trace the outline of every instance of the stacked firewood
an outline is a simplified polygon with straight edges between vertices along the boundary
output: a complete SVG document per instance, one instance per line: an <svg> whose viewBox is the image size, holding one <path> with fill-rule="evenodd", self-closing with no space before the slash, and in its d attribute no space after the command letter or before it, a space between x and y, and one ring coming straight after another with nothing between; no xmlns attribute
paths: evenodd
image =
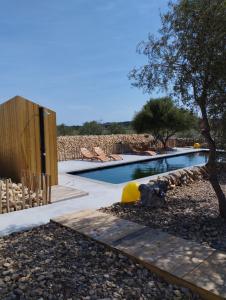
<svg viewBox="0 0 226 300"><path fill-rule="evenodd" d="M47 185L48 181L46 178L47 175L41 175L45 179L41 182L40 180L40 185L36 184L36 186L30 187L27 186L23 183L14 183L9 179L0 179L0 214L29 208L47 204L51 203L51 189L50 185Z"/></svg>
<svg viewBox="0 0 226 300"><path fill-rule="evenodd" d="M100 146L107 154L114 153L124 153L131 152L131 145L135 145L140 144L149 146L153 140L152 135L138 134L124 134L119 135L110 135L76 136L62 136L58 137L57 143L58 153L58 161L65 160L78 159L81 157L80 150L82 147L86 147L88 150L93 151L93 147Z"/></svg>

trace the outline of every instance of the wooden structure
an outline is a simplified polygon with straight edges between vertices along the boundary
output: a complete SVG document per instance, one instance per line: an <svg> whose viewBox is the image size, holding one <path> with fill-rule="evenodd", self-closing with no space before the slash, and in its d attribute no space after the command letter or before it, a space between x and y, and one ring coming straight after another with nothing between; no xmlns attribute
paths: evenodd
<svg viewBox="0 0 226 300"><path fill-rule="evenodd" d="M22 182L22 174L24 171L37 175L45 174L50 175L50 185L55 185L58 183L57 160L56 123L56 113L49 109L45 108L22 97L17 96L0 105L0 177L7 177L16 182Z"/></svg>

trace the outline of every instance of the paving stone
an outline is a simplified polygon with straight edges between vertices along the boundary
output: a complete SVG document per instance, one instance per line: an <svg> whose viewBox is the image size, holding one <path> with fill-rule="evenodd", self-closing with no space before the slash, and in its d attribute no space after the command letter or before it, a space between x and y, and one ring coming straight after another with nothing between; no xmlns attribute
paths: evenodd
<svg viewBox="0 0 226 300"><path fill-rule="evenodd" d="M81 233L88 235L94 238L104 242L109 243L115 240L123 237L133 232L145 227L145 226L137 224L136 223L120 219L117 217L112 216L96 211L89 210L85 210L78 213L74 213L68 214L58 218L53 219L52 221L60 223L60 224L70 228L76 230Z"/></svg>
<svg viewBox="0 0 226 300"><path fill-rule="evenodd" d="M121 221L119 218L112 216L96 211L89 210L85 210L78 213L74 213L66 215L62 217L56 218L51 221L53 221L84 234L89 235L93 234L98 236L106 230L108 235L109 235L112 227L112 231L115 223L116 227L117 225L117 230L119 230L120 224L122 228L122 223L127 227L129 223L134 224L133 222L123 220ZM137 224L133 227L140 228L145 227ZM128 232L131 232L131 229L128 229ZM120 236L119 234L118 232L118 236Z"/></svg>
<svg viewBox="0 0 226 300"><path fill-rule="evenodd" d="M126 251L126 247L130 247L134 251L139 248L137 247L144 248L142 247L147 246L151 243L157 240L159 241L168 237L168 234L158 229L153 229L146 226L145 225L146 230L141 231L139 234L133 235L126 237L120 241L120 240L117 242L115 242L115 246L119 247L123 250L125 249Z"/></svg>
<svg viewBox="0 0 226 300"><path fill-rule="evenodd" d="M216 251L204 261L196 268L191 272L182 278L192 283L201 288L212 292L219 295L225 299L226 299L226 252L220 252Z"/></svg>
<svg viewBox="0 0 226 300"><path fill-rule="evenodd" d="M82 220L82 218L85 218L90 215L95 213L95 211L93 210L84 210L76 213L74 212L66 214L63 215L52 219L50 220L52 221L60 224L66 226L68 225L68 228L72 222L76 222Z"/></svg>
<svg viewBox="0 0 226 300"><path fill-rule="evenodd" d="M149 231L137 237L133 238L129 240L125 240L118 244L116 248L135 257L137 257L141 260L152 264L160 269L161 269L179 277L184 275L193 270L193 269L215 251L211 248L202 246L197 243L185 240L168 234L159 230L149 229Z"/></svg>
<svg viewBox="0 0 226 300"><path fill-rule="evenodd" d="M97 240L108 244L113 245L115 241L138 231L146 227L136 223L128 221L114 217L113 219L110 215L109 218L105 218L101 223L98 217L96 221L95 220L87 227L80 228L78 231L81 233L85 234Z"/></svg>

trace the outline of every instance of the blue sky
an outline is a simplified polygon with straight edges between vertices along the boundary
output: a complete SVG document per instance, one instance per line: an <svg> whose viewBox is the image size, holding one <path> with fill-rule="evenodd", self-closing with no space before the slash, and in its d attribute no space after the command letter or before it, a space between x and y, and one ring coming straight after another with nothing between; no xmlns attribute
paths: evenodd
<svg viewBox="0 0 226 300"><path fill-rule="evenodd" d="M20 95L39 103L56 111L58 124L63 122L70 125L75 124L81 124L86 121L95 120L104 122L109 121L123 121L130 120L133 116L135 111L139 110L149 97L136 88L132 88L127 76L130 70L135 66L141 65L145 62L144 58L136 53L136 47L139 41L146 39L149 32L155 34L160 26L159 12L165 12L168 0L39 0L0 0L0 101L2 102L16 95Z"/></svg>

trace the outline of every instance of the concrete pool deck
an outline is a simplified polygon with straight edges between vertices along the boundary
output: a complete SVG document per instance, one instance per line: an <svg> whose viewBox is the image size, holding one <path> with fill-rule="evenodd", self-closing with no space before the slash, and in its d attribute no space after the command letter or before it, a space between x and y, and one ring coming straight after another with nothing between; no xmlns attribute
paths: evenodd
<svg viewBox="0 0 226 300"><path fill-rule="evenodd" d="M58 163L59 169L59 173L77 172L90 170L95 169L120 165L123 165L136 162L147 161L158 158L162 158L184 154L193 153L203 151L208 151L207 149L203 149L183 148L175 148L176 150L171 152L167 154L159 154L152 156L142 155L126 154L120 155L123 156L123 160L117 161L102 162L96 161L79 160L75 160L63 161Z"/></svg>
<svg viewBox="0 0 226 300"><path fill-rule="evenodd" d="M60 216L66 213L74 212L89 209L98 209L102 207L111 205L116 202L120 201L122 188L125 183L119 184L112 184L89 179L87 178L68 174L66 172L87 170L93 168L117 165L122 164L122 160L117 162L113 161L104 163L98 162L91 162L76 160L78 161L66 161L58 163L59 175L59 184L63 186L67 186L90 193L86 196L80 197L54 203L49 205L36 207L25 210L17 211L6 214L0 215L0 236L6 235L18 231L24 230L47 223L53 218ZM172 154L167 154L163 155L157 155L152 157L133 155L123 155L123 164L125 163L154 159L158 157L165 157L172 156ZM196 152L201 151L188 148L179 148L174 155ZM141 183L147 183L152 178L156 178L158 175L147 177L136 180Z"/></svg>

